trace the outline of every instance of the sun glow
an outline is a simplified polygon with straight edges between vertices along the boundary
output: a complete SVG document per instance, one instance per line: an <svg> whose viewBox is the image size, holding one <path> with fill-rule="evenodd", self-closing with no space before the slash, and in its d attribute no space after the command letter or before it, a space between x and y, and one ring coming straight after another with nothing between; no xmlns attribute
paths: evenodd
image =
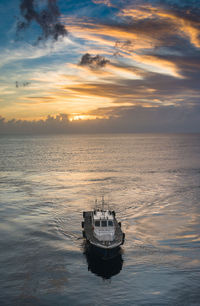
<svg viewBox="0 0 200 306"><path fill-rule="evenodd" d="M78 114L74 114L70 116L69 119L70 121L85 120L90 120L101 119L105 119L107 118L103 116L91 115L84 115Z"/></svg>

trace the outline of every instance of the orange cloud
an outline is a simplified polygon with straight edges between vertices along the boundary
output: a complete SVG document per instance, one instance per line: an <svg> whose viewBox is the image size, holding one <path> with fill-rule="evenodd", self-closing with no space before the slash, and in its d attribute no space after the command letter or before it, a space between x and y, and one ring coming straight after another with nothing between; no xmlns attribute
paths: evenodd
<svg viewBox="0 0 200 306"><path fill-rule="evenodd" d="M27 102L20 102L17 104L24 105L30 105L30 102L32 102L32 104L36 104L51 103L55 102L55 97L49 96L29 96L27 97L22 97L21 100L25 100Z"/></svg>
<svg viewBox="0 0 200 306"><path fill-rule="evenodd" d="M148 5L144 5L146 6L141 6L135 9L129 8L124 9L120 14L122 16L128 16L135 20L140 19L144 19L148 18L151 19L160 18L158 19L169 21L173 23L175 27L179 32L179 35L182 36L188 37L190 41L195 47L200 48L200 39L199 35L200 33L199 29L197 25L194 21L188 20L182 17L178 16L174 13L172 11L161 9L163 8L156 8L152 6Z"/></svg>
<svg viewBox="0 0 200 306"><path fill-rule="evenodd" d="M12 80L13 85L3 89L4 102L2 107L4 116L14 114L15 119L20 114L29 117L43 116L60 112L70 114L72 118L91 115L92 112L99 108L103 110L127 105L140 105L144 107L152 107L160 105L181 103L184 91L184 97L196 97L193 88L190 92L187 85L193 87L191 74L198 68L198 56L194 58L186 53L178 54L173 49L169 49L169 43L172 47L175 39L186 38L196 47L200 47L199 33L197 22L187 19L187 15L179 16L175 12L147 5L124 8L117 17L119 21L112 24L99 24L93 19L84 20L73 17L63 18L70 29L70 39L64 46L72 45L75 51L72 56L65 56L59 67L56 62L53 66L34 68L27 76L32 84L25 90L16 90L14 85L15 79ZM100 55L109 60L104 67L91 67L79 65L81 58L87 52L94 56ZM39 58L50 53L50 48L44 52L42 48L33 54L33 46L25 51L21 50L18 57L17 51L13 54L9 53L8 59L13 60ZM94 2L110 5L110 0L94 0ZM54 51L63 51L63 44L59 44ZM79 37L84 40L84 45L79 41ZM176 90L174 84L177 84L178 94ZM5 102L9 101L9 107ZM172 91L171 96L167 93Z"/></svg>
<svg viewBox="0 0 200 306"><path fill-rule="evenodd" d="M133 55L133 59L138 62L139 62L144 65L144 66L147 70L169 75L179 78L183 78L184 77L180 74L179 69L176 65L176 64L168 60L164 59L151 55Z"/></svg>
<svg viewBox="0 0 200 306"><path fill-rule="evenodd" d="M111 25L101 24L96 24L95 22L79 20L79 21L75 18L66 18L65 21L69 26L70 23L71 33L75 36L87 40L91 45L91 42L95 43L100 47L104 46L104 50L105 54L107 50L105 47L110 48L115 46L116 41L121 41L130 40L134 46L134 50L151 48L153 43L154 39L143 33L139 33L137 30L131 29L127 27L123 27ZM107 51L110 52L110 49Z"/></svg>

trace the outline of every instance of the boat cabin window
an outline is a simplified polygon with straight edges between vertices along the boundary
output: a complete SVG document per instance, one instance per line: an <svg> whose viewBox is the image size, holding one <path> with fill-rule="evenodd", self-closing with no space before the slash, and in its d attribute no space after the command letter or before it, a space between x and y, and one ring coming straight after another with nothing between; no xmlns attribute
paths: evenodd
<svg viewBox="0 0 200 306"><path fill-rule="evenodd" d="M100 220L102 221L98 220L94 220L96 221L94 223L95 227L100 227L101 224L101 227L113 226L113 221L111 220L106 221L108 220Z"/></svg>
<svg viewBox="0 0 200 306"><path fill-rule="evenodd" d="M107 225L107 221L101 221L101 225L102 227L106 227Z"/></svg>

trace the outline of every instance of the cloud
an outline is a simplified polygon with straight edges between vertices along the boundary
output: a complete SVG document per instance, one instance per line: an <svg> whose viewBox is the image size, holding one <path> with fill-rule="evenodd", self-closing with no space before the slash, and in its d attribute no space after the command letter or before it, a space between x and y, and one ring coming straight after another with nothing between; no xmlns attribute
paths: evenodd
<svg viewBox="0 0 200 306"><path fill-rule="evenodd" d="M42 35L38 37L37 41L43 40L47 40L45 39L51 38L56 41L57 41L59 37L65 37L68 33L64 25L59 21L60 13L59 9L57 5L57 0L46 0L46 7L39 11L37 8L39 6L40 2L36 0L21 0L20 5L21 20L18 21L17 28L18 33L28 28L33 21L37 23L40 27L42 31Z"/></svg>
<svg viewBox="0 0 200 306"><path fill-rule="evenodd" d="M109 108L106 110L108 115L107 119L83 120L78 120L70 121L68 115L62 114L55 116L49 116L45 119L36 121L16 120L15 119L7 121L2 117L0 117L0 134L43 134L58 133L70 134L77 133L81 134L88 133L128 133L132 132L139 133L152 133L157 132L161 133L172 132L182 133L195 132L200 132L200 110L199 106L193 107L176 107L172 106L154 107L150 107L146 108L138 106L127 107ZM102 109L97 109L94 117L101 116Z"/></svg>
<svg viewBox="0 0 200 306"><path fill-rule="evenodd" d="M27 81L21 82L17 81L16 80L15 85L16 88L25 87L29 86L31 83Z"/></svg>
<svg viewBox="0 0 200 306"><path fill-rule="evenodd" d="M198 19L196 20L197 15L199 12L199 10L195 13L189 10L186 11L182 10L177 10L173 8L173 11L169 8L155 7L151 5L145 4L135 8L129 7L122 10L119 14L120 16L127 17L131 18L133 24L141 23L142 19L142 23L147 25L148 23L151 25L157 23L163 22L166 26L168 23L169 27L164 29L168 31L172 28L177 31L176 34L185 38L188 38L195 47L200 48L199 25ZM149 32L149 28L146 28L146 31Z"/></svg>
<svg viewBox="0 0 200 306"><path fill-rule="evenodd" d="M126 52L129 51L129 52L134 51L134 43L133 45L132 41L127 39L128 40L117 40L115 43L115 50L113 54L115 56L121 56L120 51L122 51L122 50Z"/></svg>
<svg viewBox="0 0 200 306"><path fill-rule="evenodd" d="M187 7L181 7L173 5L167 5L167 2L152 4L148 1L125 1L121 2L124 7L117 9L115 18L106 21L87 19L82 19L72 18L66 19L67 23L69 21L72 32L89 41L90 40L97 43L109 46L111 41L114 46L116 41L119 42L117 48L118 54L120 50L124 53L153 48L167 46L172 48L178 45L184 47L185 47L185 42L188 42L198 49L200 47L199 26L199 15L200 11L198 7L191 7L189 3ZM102 3L106 1L99 1Z"/></svg>
<svg viewBox="0 0 200 306"><path fill-rule="evenodd" d="M137 62L141 63L145 69L150 71L159 73L164 74L170 75L179 78L183 78L183 76L179 73L179 69L175 62L173 62L164 58L158 57L160 56L150 55L133 55L133 59Z"/></svg>
<svg viewBox="0 0 200 306"><path fill-rule="evenodd" d="M100 77L96 70L92 71L92 75L90 79L88 78L87 71L85 71L85 81L83 79L73 84L63 86L64 91L75 97L85 97L86 101L88 97L93 97L94 102L98 97L110 99L110 104L116 105L114 104L122 105L126 104L133 105L152 106L181 105L190 105L198 103L200 96L198 80L199 80L199 68L197 64L195 67L195 60L198 61L198 56L194 59L189 57L185 59L184 57L172 57L169 63L177 62L177 66L182 71L184 71L184 77L173 77L169 74L160 74L157 72L151 72L140 69L138 70L131 66L119 66L109 63L103 71L101 70ZM158 64L160 63L158 57ZM172 69L173 65L169 67Z"/></svg>
<svg viewBox="0 0 200 306"><path fill-rule="evenodd" d="M30 97L26 97L22 98L22 101L24 100L24 102L20 102L19 104L22 105L29 106L29 108L31 104L37 105L45 103L51 103L55 102L56 98L52 96L28 96Z"/></svg>
<svg viewBox="0 0 200 306"><path fill-rule="evenodd" d="M66 53L69 54L69 50L68 53L67 53L65 49L70 47L70 52L76 50L80 47L70 40L69 37L66 37L61 40L59 40L55 43L53 45L51 41L47 41L45 44L45 49L43 44L38 44L37 46L27 43L28 42L23 42L20 46L16 45L9 48L5 48L5 49L0 51L0 67L2 67L11 64L13 68L13 62L22 61L27 59L28 60L33 60L49 56L54 56L58 54L60 55L61 54Z"/></svg>
<svg viewBox="0 0 200 306"><path fill-rule="evenodd" d="M185 73L186 63L179 65L179 63L187 58L192 58L200 46L199 27L199 22L197 17L198 9L189 5L186 10L185 5L184 8L173 5L169 6L166 1L163 5L160 4L152 5L148 2L143 2L135 1L133 6L130 1L126 1L127 5L123 2L125 7L118 10L116 21L116 18L106 22L91 20L93 19L83 19L79 20L76 18L65 19L69 22L71 30L74 36L85 40L90 49L95 47L104 50L104 54L109 55L114 55L115 59L120 62L124 61L126 65L132 66L134 68L139 68L150 72L169 75L178 78L185 78ZM88 52L82 59L84 65L84 61L92 66L92 58ZM188 50L191 51L188 57ZM177 62L173 59L177 58Z"/></svg>
<svg viewBox="0 0 200 306"><path fill-rule="evenodd" d="M134 114L149 114L159 113L153 109L163 108L163 116L168 108L177 111L187 107L195 107L199 102L199 84L200 72L199 38L198 34L199 28L198 10L190 6L174 5L172 1L133 1L129 0L119 1L94 0L98 7L89 1L88 7L78 11L74 9L72 14L67 11L67 15L62 15L62 23L67 24L70 29L70 35L53 44L50 39L44 45L40 44L36 46L25 43L19 49L19 41L16 48L8 48L1 60L4 70L7 74L2 73L1 79L5 83L9 81L13 89L15 81L31 80L31 85L24 88L18 88L15 94L5 96L4 104L1 114L7 118L40 118L50 114L63 113L67 112L70 116L76 113L78 115L101 112L101 116L107 115L108 108L114 126L113 118L120 117L120 110L123 118L128 118L128 111L135 119ZM43 11L52 13L48 6L57 6L55 1L22 0L21 5L21 31L36 25L42 29L42 39L52 38L51 29L43 32L43 23L41 15ZM56 18L50 17L50 25L61 19L55 11ZM102 126L108 125L108 121L99 121ZM92 19L93 10L99 9ZM90 4L92 8L85 14ZM45 30L48 23L44 22ZM135 108L141 106L142 110ZM70 7L75 6L70 2ZM70 42L70 47L65 48ZM131 127L131 117L129 121ZM76 2L75 7L79 6Z"/></svg>
<svg viewBox="0 0 200 306"><path fill-rule="evenodd" d="M44 120L37 120L39 121L34 120L30 121L26 120L18 120L14 119L7 121L2 117L0 115L0 134L8 133L15 134L21 134L42 133L55 133L59 132L66 131L69 123L69 119L67 114L60 114L56 116L50 116L50 115Z"/></svg>
<svg viewBox="0 0 200 306"><path fill-rule="evenodd" d="M103 4L107 6L111 6L112 5L110 0L94 0L92 1L96 4Z"/></svg>
<svg viewBox="0 0 200 306"><path fill-rule="evenodd" d="M110 62L109 60L104 58L103 56L99 55L92 56L91 54L87 53L83 55L79 64L81 66L88 66L93 69L104 67L106 64Z"/></svg>

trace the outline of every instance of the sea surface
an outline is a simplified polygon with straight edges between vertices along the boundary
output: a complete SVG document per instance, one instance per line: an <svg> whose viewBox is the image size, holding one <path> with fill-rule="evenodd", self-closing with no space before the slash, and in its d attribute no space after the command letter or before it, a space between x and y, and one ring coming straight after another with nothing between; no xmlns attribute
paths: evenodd
<svg viewBox="0 0 200 306"><path fill-rule="evenodd" d="M200 305L200 134L177 135L117 134L115 135L96 135L0 136L0 306L18 306L105 305ZM113 262L100 261L86 253L81 227L82 211L93 209L95 199L101 200L102 194L110 209L114 209L126 235L126 239L119 255Z"/></svg>

